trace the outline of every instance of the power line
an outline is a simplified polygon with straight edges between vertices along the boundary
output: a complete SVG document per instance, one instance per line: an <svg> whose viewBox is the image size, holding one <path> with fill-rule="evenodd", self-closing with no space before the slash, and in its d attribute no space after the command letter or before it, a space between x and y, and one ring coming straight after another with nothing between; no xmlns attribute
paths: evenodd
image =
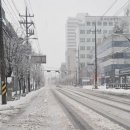
<svg viewBox="0 0 130 130"><path fill-rule="evenodd" d="M130 0L128 0L121 8L117 10L113 16L116 16L121 13L121 12L124 8L130 1Z"/></svg>
<svg viewBox="0 0 130 130"><path fill-rule="evenodd" d="M113 7L117 2L119 0L115 0L112 4L105 12L102 16L105 16Z"/></svg>
<svg viewBox="0 0 130 130"><path fill-rule="evenodd" d="M8 15L11 19L10 18L11 22L13 21L15 26L17 26L17 28L21 28L22 35L25 33L22 28L22 27L19 23L18 14L17 16L11 5L9 2L10 1L6 1L8 2L8 7L7 4L5 1L6 0L3 0L4 4L6 7L6 11L7 11L9 15ZM12 13L13 10L13 15ZM10 7L10 8L9 9L9 7ZM12 11L11 12L11 10L12 10Z"/></svg>

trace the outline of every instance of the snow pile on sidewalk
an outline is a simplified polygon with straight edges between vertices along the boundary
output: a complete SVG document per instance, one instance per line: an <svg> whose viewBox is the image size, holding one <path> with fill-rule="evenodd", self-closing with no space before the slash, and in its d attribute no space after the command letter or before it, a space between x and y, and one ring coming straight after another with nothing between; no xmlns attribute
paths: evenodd
<svg viewBox="0 0 130 130"><path fill-rule="evenodd" d="M29 93L24 97L21 97L20 100L8 101L6 105L1 105L0 103L0 127L2 124L3 123L10 119L10 117L15 115L25 106L30 102L36 97L37 97L37 96L41 91L43 88L40 89L36 91L33 91Z"/></svg>
<svg viewBox="0 0 130 130"><path fill-rule="evenodd" d="M93 85L89 85L87 86L83 86L83 89L87 89L92 90L105 92L110 93L112 93L124 95L130 95L130 89L118 89L112 88L106 89L106 88L105 84L104 86L98 86L98 89L94 89L94 86Z"/></svg>

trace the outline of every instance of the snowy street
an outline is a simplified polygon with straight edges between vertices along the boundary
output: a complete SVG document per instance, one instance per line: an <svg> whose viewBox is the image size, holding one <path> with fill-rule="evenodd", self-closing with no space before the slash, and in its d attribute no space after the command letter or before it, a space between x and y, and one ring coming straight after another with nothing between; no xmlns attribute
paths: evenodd
<svg viewBox="0 0 130 130"><path fill-rule="evenodd" d="M50 91L51 90L47 87L45 87L33 92L32 92L26 96L26 101L24 97L22 98L24 99L19 99L22 101L15 101L4 106L0 106L0 114L1 124L0 130L44 130L42 129L51 130L74 130L73 126L60 107L58 103ZM33 93L32 95L30 94Z"/></svg>
<svg viewBox="0 0 130 130"><path fill-rule="evenodd" d="M72 113L74 113L75 117L73 118L74 122L76 117L77 121L76 122L77 122L79 129L84 129L91 130L89 129L96 130L125 130L125 129L129 130L130 128L130 114L129 116L130 108L130 102L128 96L117 96L115 92L115 94L105 94L99 91L90 90L86 90L77 88L57 88L58 91L55 92L58 96L62 103L63 103L67 106L68 111L73 110Z"/></svg>
<svg viewBox="0 0 130 130"><path fill-rule="evenodd" d="M130 130L130 106L129 95L125 95L121 96L113 93L107 93L99 91L72 87L56 87L53 85L48 85L30 93L25 96L27 97L22 97L18 100L8 102L8 104L4 105L0 105L0 118L1 122L0 126L0 130L56 130L112 130Z"/></svg>

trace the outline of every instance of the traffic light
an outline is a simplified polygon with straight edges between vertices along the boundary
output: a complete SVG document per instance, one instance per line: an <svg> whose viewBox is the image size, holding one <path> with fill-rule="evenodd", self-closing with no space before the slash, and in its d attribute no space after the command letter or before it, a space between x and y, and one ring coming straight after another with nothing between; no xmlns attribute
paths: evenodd
<svg viewBox="0 0 130 130"><path fill-rule="evenodd" d="M60 73L57 69L55 72Z"/></svg>

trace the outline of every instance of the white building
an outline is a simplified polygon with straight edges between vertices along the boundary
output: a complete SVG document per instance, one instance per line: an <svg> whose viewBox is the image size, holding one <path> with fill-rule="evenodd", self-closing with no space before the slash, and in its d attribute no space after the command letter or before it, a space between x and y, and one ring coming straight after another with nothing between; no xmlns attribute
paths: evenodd
<svg viewBox="0 0 130 130"><path fill-rule="evenodd" d="M79 78L80 76L81 80L84 80L84 78L89 80L90 76L89 67L90 69L90 64L94 64L94 60L91 59L94 59L95 53L94 49L95 47L95 32L96 34L96 43L98 47L102 42L102 40L110 35L114 32L117 31L119 32L123 30L125 34L126 33L129 33L129 25L130 17L124 16L102 16L85 16L83 22L78 25L77 30L76 37L77 35L77 49L79 49L79 63L80 69ZM87 72L85 74L81 73L83 72ZM95 25L96 27L96 32L95 29ZM87 69L89 70L86 70Z"/></svg>
<svg viewBox="0 0 130 130"><path fill-rule="evenodd" d="M100 45L102 42L102 40L112 34L115 30L119 32L123 30L123 32L128 34L130 29L130 17L126 16L90 16L86 13L81 13L74 17L68 18L66 26L66 63L68 72L71 76L71 78L73 77L77 77L74 75L78 74L78 80L80 77L81 81L83 80L89 80L91 71L89 71L90 65L88 64L92 64L94 60L95 50L94 52L95 44L95 21L96 23L96 41L97 45Z"/></svg>

